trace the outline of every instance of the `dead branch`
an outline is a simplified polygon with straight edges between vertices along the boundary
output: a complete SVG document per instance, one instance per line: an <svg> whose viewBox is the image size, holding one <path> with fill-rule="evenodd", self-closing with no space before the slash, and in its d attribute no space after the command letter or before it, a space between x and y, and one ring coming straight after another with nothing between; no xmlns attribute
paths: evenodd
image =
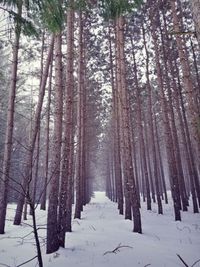
<svg viewBox="0 0 200 267"><path fill-rule="evenodd" d="M34 232L32 231L27 234L21 237L22 236L12 236L14 237L9 236L0 238L0 240L7 239L21 239L23 244L23 240L27 237L29 236Z"/></svg>
<svg viewBox="0 0 200 267"><path fill-rule="evenodd" d="M183 259L179 254L176 254L181 261L186 267L190 267Z"/></svg>
<svg viewBox="0 0 200 267"><path fill-rule="evenodd" d="M37 230L46 230L48 228L44 227L38 227Z"/></svg>
<svg viewBox="0 0 200 267"><path fill-rule="evenodd" d="M28 223L23 222L20 224L31 227L32 229L33 227L34 226Z"/></svg>
<svg viewBox="0 0 200 267"><path fill-rule="evenodd" d="M116 248L111 251L108 251L104 252L103 256L106 256L104 255L112 253L116 254L121 251L119 250L122 248L133 248L133 247L126 245L121 245L121 242Z"/></svg>
<svg viewBox="0 0 200 267"><path fill-rule="evenodd" d="M23 262L22 264L15 266L18 267L19 267L26 264L27 263L37 258L38 256L36 254L36 256L30 259L25 262Z"/></svg>
<svg viewBox="0 0 200 267"><path fill-rule="evenodd" d="M200 263L200 259L199 259L193 263L191 267L194 267L199 261Z"/></svg>
<svg viewBox="0 0 200 267"><path fill-rule="evenodd" d="M179 254L176 254L184 265L187 267L190 267L183 259ZM194 267L199 261L200 263L200 259L198 259L198 260L194 262L191 266L192 267Z"/></svg>

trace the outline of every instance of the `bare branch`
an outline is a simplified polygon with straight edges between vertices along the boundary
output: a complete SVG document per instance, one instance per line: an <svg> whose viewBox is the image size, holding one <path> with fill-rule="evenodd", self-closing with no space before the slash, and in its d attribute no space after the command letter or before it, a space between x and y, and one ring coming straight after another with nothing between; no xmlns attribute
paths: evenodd
<svg viewBox="0 0 200 267"><path fill-rule="evenodd" d="M181 261L186 267L190 267L183 259L179 254L176 254Z"/></svg>
<svg viewBox="0 0 200 267"><path fill-rule="evenodd" d="M39 256L36 256L30 259L25 262L23 262L22 264L15 266L18 267L19 267L26 264L27 263L37 258Z"/></svg>
<svg viewBox="0 0 200 267"><path fill-rule="evenodd" d="M119 250L122 248L133 248L133 247L125 245L121 245L121 242L116 248L111 251L107 251L102 255L105 256L107 254L112 253L116 254L121 251Z"/></svg>
<svg viewBox="0 0 200 267"><path fill-rule="evenodd" d="M191 267L194 267L199 261L200 263L200 259L199 259L193 263Z"/></svg>

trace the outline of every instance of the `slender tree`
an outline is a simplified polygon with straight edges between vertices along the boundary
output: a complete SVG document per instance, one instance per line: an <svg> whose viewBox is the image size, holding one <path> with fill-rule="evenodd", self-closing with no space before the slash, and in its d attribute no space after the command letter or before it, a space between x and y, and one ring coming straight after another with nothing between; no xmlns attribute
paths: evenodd
<svg viewBox="0 0 200 267"><path fill-rule="evenodd" d="M46 250L48 254L56 251L59 247L58 230L58 207L59 187L60 173L61 155L62 133L62 126L63 104L63 97L62 74L62 52L61 48L62 44L62 36L61 32L57 32L55 36L55 98L54 121L53 146L54 152L51 163L51 172L50 185L49 200L47 222L47 246Z"/></svg>
<svg viewBox="0 0 200 267"><path fill-rule="evenodd" d="M173 201L174 199L174 204L175 220L181 220L180 207L180 197L178 180L178 176L176 162L174 153L173 142L172 134L170 125L169 120L168 108L165 94L164 89L164 84L162 71L160 62L160 58L158 53L159 49L158 44L158 39L156 34L155 25L155 21L157 17L157 15L156 11L153 5L151 11L150 9L150 14L151 26L153 42L154 46L157 74L158 85L159 85L161 92L161 99L162 109L163 119L165 130L166 144L168 161L169 169L170 181L172 193Z"/></svg>
<svg viewBox="0 0 200 267"><path fill-rule="evenodd" d="M49 67L51 62L53 50L54 41L54 37L52 37L51 40L48 52L48 54L41 84L38 99L38 101L35 113L34 120L33 130L31 139L28 148L28 153L26 163L25 172L22 183L22 188L21 192L19 196L16 212L14 222L15 225L19 225L21 222L23 207L26 194L27 195L29 195L29 190L30 190L29 186L31 181L30 178L30 173L32 172L32 168L31 168L34 149L35 148L36 140L37 135L39 127L40 119L41 112L44 98L46 84L49 71Z"/></svg>
<svg viewBox="0 0 200 267"><path fill-rule="evenodd" d="M73 69L74 55L74 10L73 6L75 1L71 0L67 12L67 61L66 72L65 98L64 119L64 126L63 141L62 164L62 171L60 188L59 207L59 244L61 247L65 247L65 235L66 231L71 231L72 205L72 195L73 181L72 177L73 169L73 158L72 160L73 152L73 99L74 79L73 75L74 67Z"/></svg>
<svg viewBox="0 0 200 267"><path fill-rule="evenodd" d="M139 202L137 197L137 193L133 168L131 145L131 138L130 127L129 112L128 97L128 93L126 85L126 74L125 65L124 42L124 17L120 14L116 19L116 36L117 48L119 51L119 57L116 63L118 66L118 71L119 81L118 79L119 84L117 84L119 92L120 102L120 108L122 116L121 124L124 140L123 149L122 147L123 153L123 159L124 175L127 180L127 191L131 206L133 215L134 225L133 231L135 232L142 233L141 220L139 206Z"/></svg>
<svg viewBox="0 0 200 267"><path fill-rule="evenodd" d="M76 183L76 201L74 218L81 218L81 214L83 202L83 186L84 182L83 169L84 168L83 163L83 135L84 131L83 118L83 106L84 84L84 79L83 75L84 75L83 69L84 71L83 60L83 15L82 11L79 11L79 18L78 23L79 33L78 42L79 40L78 55L79 55L78 62L78 91L77 112L77 162Z"/></svg>
<svg viewBox="0 0 200 267"><path fill-rule="evenodd" d="M7 116L6 137L5 142L4 155L2 171L2 175L0 183L0 193L1 191L0 198L0 234L3 234L5 230L6 208L7 208L8 194L9 180L10 172L11 156L12 152L13 138L14 117L15 105L16 89L17 81L18 59L19 45L20 41L21 29L21 20L20 20L22 13L22 7L23 3L22 0L16 3L17 11L17 16L15 28L15 38L13 46L13 52L11 76L11 80L9 94L8 103Z"/></svg>

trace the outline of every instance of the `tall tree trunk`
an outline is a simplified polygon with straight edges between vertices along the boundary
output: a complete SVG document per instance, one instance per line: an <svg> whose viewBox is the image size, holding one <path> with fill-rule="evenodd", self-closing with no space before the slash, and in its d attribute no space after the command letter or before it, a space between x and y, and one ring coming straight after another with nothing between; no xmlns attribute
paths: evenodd
<svg viewBox="0 0 200 267"><path fill-rule="evenodd" d="M158 55L159 49L157 42L158 39L156 34L155 27L155 23L154 19L155 19L154 15L158 13L154 13L155 10L151 10L150 18L151 22L151 29L154 47L156 64L158 85L161 91L161 97L162 113L165 131L166 145L168 162L169 170L169 175L172 193L173 201L174 199L174 204L175 220L181 220L180 205L180 197L178 180L178 176L175 158L173 144L172 139L173 141L172 134L169 119L168 108L165 94L164 90L164 86L162 73L159 54Z"/></svg>
<svg viewBox="0 0 200 267"><path fill-rule="evenodd" d="M165 175L164 170L162 158L160 145L159 138L158 127L158 123L156 119L156 115L154 114L152 115L154 115L155 137L156 146L157 152L157 161L159 161L160 168L160 172L162 184L163 190L164 191L165 203L168 204L167 188L166 187Z"/></svg>
<svg viewBox="0 0 200 267"><path fill-rule="evenodd" d="M82 189L84 181L82 180L84 179L83 174L83 126L84 128L83 121L83 103L84 85L83 74L84 76L83 69L84 69L83 64L83 15L81 11L79 11L79 16L78 23L79 33L78 42L79 40L78 49L78 56L79 54L78 63L78 90L77 111L77 162L76 183L76 201L74 218L81 218L81 214L83 198L83 191Z"/></svg>
<svg viewBox="0 0 200 267"><path fill-rule="evenodd" d="M189 173L190 186L191 188L193 203L193 210L195 213L198 212L198 207L196 199L196 195L198 196L197 186L195 189L195 181L198 181L198 174L197 169L195 163L192 146L191 139L190 135L189 130L184 103L182 92L182 89L179 76L179 72L177 64L177 63L175 60L176 74L178 78L178 88L177 86L179 96L180 102L183 118L183 126L181 121L182 120L180 120L182 128L181 127L183 141L184 140L185 140L187 160ZM184 133L185 131L185 135L184 137Z"/></svg>
<svg viewBox="0 0 200 267"><path fill-rule="evenodd" d="M75 1L71 0L67 13L67 65L66 69L67 73L66 75L65 96L65 102L64 119L65 117L63 144L63 153L61 183L59 205L59 243L61 247L65 247L65 235L66 231L71 231L72 207L72 197L73 179L72 175L73 171L73 158L72 160L73 152L73 98L74 80L73 75L74 67L73 69L74 55L74 14L73 5Z"/></svg>
<svg viewBox="0 0 200 267"><path fill-rule="evenodd" d="M188 110L191 118L192 124L192 133L195 141L196 141L198 148L198 152L200 152L200 131L198 127L199 121L200 120L198 112L198 107L195 100L196 99L196 95L194 94L194 90L191 76L190 67L188 59L187 54L185 43L182 37L178 34L175 35L179 55L181 68L183 73L183 86L185 90L188 104ZM173 24L175 32L180 32L179 20L176 9L176 1L172 0L170 1L171 5L173 21Z"/></svg>
<svg viewBox="0 0 200 267"><path fill-rule="evenodd" d="M108 35L109 47L110 70L111 78L112 95L113 105L113 120L114 128L113 126L114 136L113 144L114 150L114 174L116 187L117 199L118 204L119 214L123 214L123 202L124 202L123 198L122 177L121 161L120 150L120 138L118 129L119 121L119 116L118 106L117 101L118 103L118 98L115 84L114 79L114 72L113 55L112 48L111 31L111 27L109 24L109 37Z"/></svg>
<svg viewBox="0 0 200 267"><path fill-rule="evenodd" d="M139 201L137 197L137 193L134 174L132 158L131 142L129 112L130 112L128 102L128 93L126 85L126 75L125 64L124 41L124 18L121 16L116 19L117 29L116 27L117 40L119 52L119 58L117 64L119 64L119 73L120 83L119 87L120 103L120 107L122 114L122 124L121 124L124 140L123 153L123 157L124 175L129 183L126 184L132 210L133 216L134 225L133 230L135 232L142 233L141 216L140 217Z"/></svg>
<svg viewBox="0 0 200 267"><path fill-rule="evenodd" d="M18 18L15 28L15 38L13 46L13 54L11 74L11 82L9 92L8 102L7 117L6 134L4 152L3 164L2 168L3 170L1 179L0 184L0 234L4 234L5 228L5 224L8 194L9 180L10 171L11 159L13 136L14 114L15 108L16 86L17 81L18 59L18 55L20 38L21 30L21 23ZM20 19L22 12L22 0L17 2L17 14Z"/></svg>
<svg viewBox="0 0 200 267"><path fill-rule="evenodd" d="M62 141L62 126L63 104L63 96L62 73L62 52L61 48L62 44L62 36L61 31L55 35L55 98L54 121L53 146L53 155L51 165L51 174L50 183L49 202L48 208L47 227L47 246L46 250L47 254L52 253L58 250L59 246L58 229L58 212L57 214L58 206L59 185L60 177L61 151Z"/></svg>
<svg viewBox="0 0 200 267"><path fill-rule="evenodd" d="M159 188L158 165L156 151L156 147L154 131L153 123L152 100L152 90L149 78L149 53L147 49L146 39L144 25L142 28L144 45L146 56L146 76L147 82L148 102L148 108L149 120L150 136L151 141L152 139L152 143L153 163L154 177L155 183L156 195L158 206L158 212L159 214L163 214L162 204L160 194L161 193Z"/></svg>
<svg viewBox="0 0 200 267"><path fill-rule="evenodd" d="M34 119L34 123L33 128L32 137L29 144L25 170L25 174L22 183L22 188L21 193L19 196L14 222L15 225L19 225L21 222L22 213L23 209L24 201L26 194L29 195L29 186L31 181L30 178L32 159L35 146L38 129L40 121L40 114L41 116L42 107L45 91L46 83L49 71L49 67L51 62L53 50L54 41L54 37L52 37L48 52L48 54L42 80L38 98L38 101L35 113Z"/></svg>
<svg viewBox="0 0 200 267"><path fill-rule="evenodd" d="M161 35L162 48L163 56L163 63L165 70L165 79L167 90L167 94L169 99L168 104L171 122L171 126L174 145L174 153L176 158L178 175L179 183L180 194L182 203L182 207L183 211L187 211L187 205L188 205L185 188L185 183L180 152L180 148L179 141L175 119L173 104L173 100L172 96L171 85L169 75L170 71L173 67L171 63L171 60L168 60L167 55L168 54L169 56L170 52L168 48L169 44L168 42L164 42L164 37L161 26L159 20L159 28ZM165 32L165 38L168 38L167 32ZM173 87L175 91L175 85L173 82L172 86L174 86Z"/></svg>
<svg viewBox="0 0 200 267"><path fill-rule="evenodd" d="M200 136L199 123L200 119L198 111L198 108L195 101L196 97L194 94L194 90L191 76L189 63L185 47L185 45L182 38L177 33L176 36L176 40L181 67L183 74L183 84L185 91L187 99L188 105L189 117L191 118L192 124L192 134L193 138L197 144L198 154L198 159L199 161L200 151ZM171 4L172 13L174 29L176 32L180 32L179 19L176 10L176 2L171 0L170 2ZM195 185L196 187L199 204L200 204L200 186L199 179L195 179Z"/></svg>
<svg viewBox="0 0 200 267"><path fill-rule="evenodd" d="M53 65L52 63L53 59L52 58L51 64L49 76L48 95L47 101L47 105L46 126L46 142L45 153L45 157L44 176L44 181L43 188L41 194L42 194L41 199L41 204L40 209L42 210L46 210L46 205L47 191L49 172L49 143L50 135L49 137L50 129L50 113L51 101L52 83L52 79Z"/></svg>
<svg viewBox="0 0 200 267"><path fill-rule="evenodd" d="M143 169L145 185L147 200L147 210L151 210L151 200L150 193L149 176L147 164L147 160L146 153L145 145L142 122L143 122L142 117L142 107L140 91L137 74L137 68L134 50L133 53L134 71L136 87L136 96L137 110L138 128L139 139L140 147L140 152L142 165Z"/></svg>
<svg viewBox="0 0 200 267"><path fill-rule="evenodd" d="M119 150L119 155L121 160L119 162L122 173L123 178L123 182L125 205L125 212L124 210L125 215L125 219L130 219L130 221L132 217L131 208L130 195L128 189L129 182L128 181L128 175L124 175L124 150L124 145L125 147L124 140L125 139L123 127L124 120L123 115L122 98L121 79L120 58L120 51L119 30L119 23L117 20L115 23L115 34L116 38L115 43L116 47L115 48L115 52L116 64L115 62L116 68L116 106L117 104L116 111L116 115L117 121L116 125L118 128L117 133L118 131L118 139L119 144L116 144ZM117 182L115 186L118 186Z"/></svg>

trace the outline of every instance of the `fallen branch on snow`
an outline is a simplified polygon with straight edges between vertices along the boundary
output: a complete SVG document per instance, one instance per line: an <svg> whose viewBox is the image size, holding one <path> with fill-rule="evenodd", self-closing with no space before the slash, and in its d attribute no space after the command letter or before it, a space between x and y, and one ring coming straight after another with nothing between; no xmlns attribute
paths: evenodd
<svg viewBox="0 0 200 267"><path fill-rule="evenodd" d="M190 267L183 259L179 254L176 254L181 261L186 267ZM200 263L200 259L198 259L198 260L194 262L191 266L192 267L194 267L199 261Z"/></svg>
<svg viewBox="0 0 200 267"><path fill-rule="evenodd" d="M26 264L27 263L28 263L33 260L39 257L37 256L34 257L16 266L17 267L19 267Z"/></svg>
<svg viewBox="0 0 200 267"><path fill-rule="evenodd" d="M107 251L102 255L105 256L107 254L114 253L115 254L121 251L119 250L122 248L133 248L133 247L125 245L121 245L121 242L116 248L111 251Z"/></svg>

